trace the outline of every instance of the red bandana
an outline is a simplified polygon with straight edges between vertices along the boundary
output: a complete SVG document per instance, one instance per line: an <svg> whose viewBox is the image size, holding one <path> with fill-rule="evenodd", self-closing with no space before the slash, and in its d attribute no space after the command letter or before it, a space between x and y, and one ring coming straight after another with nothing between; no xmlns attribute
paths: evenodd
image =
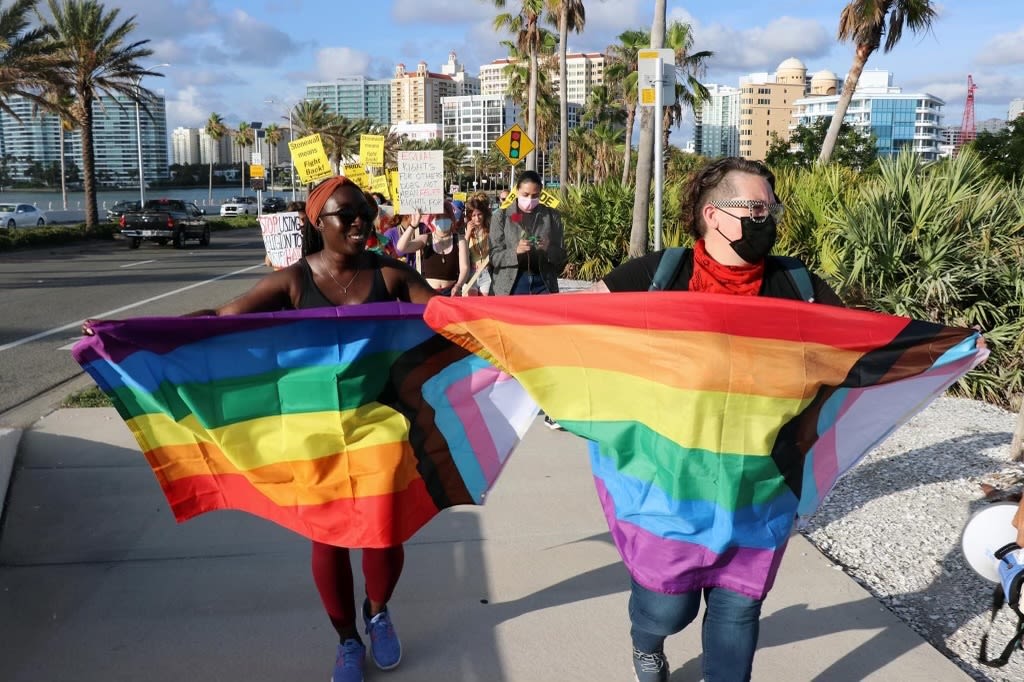
<svg viewBox="0 0 1024 682"><path fill-rule="evenodd" d="M753 296L759 294L764 274L764 261L754 265L730 266L724 265L713 259L707 252L704 240L700 239L694 244L694 268L688 287L688 291Z"/></svg>

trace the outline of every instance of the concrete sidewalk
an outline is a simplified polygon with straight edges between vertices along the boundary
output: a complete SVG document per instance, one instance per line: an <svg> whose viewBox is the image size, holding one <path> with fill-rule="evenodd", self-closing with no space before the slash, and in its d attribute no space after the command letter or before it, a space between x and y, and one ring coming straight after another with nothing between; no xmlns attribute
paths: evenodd
<svg viewBox="0 0 1024 682"><path fill-rule="evenodd" d="M309 572L309 542L267 522L240 513L219 512L176 526L153 476L126 427L112 408L57 410L23 433L0 537L0 676L4 682L145 680L149 682L328 680L337 640L321 608ZM547 429L537 420L484 507L459 508L442 513L407 545L406 569L391 606L404 647L402 666L388 674L368 668L367 680L543 682L632 680L626 609L628 578L610 538L597 502L582 440ZM766 601L753 678L760 681L969 680L968 676L920 638L800 536L793 537L776 586ZM666 643L675 682L701 679L699 628L696 624Z"/></svg>

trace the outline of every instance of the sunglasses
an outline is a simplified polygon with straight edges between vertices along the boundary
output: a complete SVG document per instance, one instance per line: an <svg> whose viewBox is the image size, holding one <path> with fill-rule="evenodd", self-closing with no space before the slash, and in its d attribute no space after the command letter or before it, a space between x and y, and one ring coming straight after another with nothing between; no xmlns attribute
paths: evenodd
<svg viewBox="0 0 1024 682"><path fill-rule="evenodd" d="M336 211L321 213L319 217L322 219L328 217L336 217L345 228L349 228L358 217L365 223L371 223L376 217L376 212L368 204L363 206L342 208Z"/></svg>
<svg viewBox="0 0 1024 682"><path fill-rule="evenodd" d="M768 203L758 200L721 200L717 201L713 200L708 202L728 215L738 219L742 217L723 209L728 208L744 208L748 209L749 217L754 221L759 223L764 221L770 214L776 221L780 220L784 213L784 206L780 203Z"/></svg>

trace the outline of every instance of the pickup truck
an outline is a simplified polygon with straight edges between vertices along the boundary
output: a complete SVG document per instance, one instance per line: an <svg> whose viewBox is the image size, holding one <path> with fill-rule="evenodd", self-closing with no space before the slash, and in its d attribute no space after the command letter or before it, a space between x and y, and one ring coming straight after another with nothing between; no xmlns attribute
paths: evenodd
<svg viewBox="0 0 1024 682"><path fill-rule="evenodd" d="M197 240L202 247L210 244L210 229L205 220L205 211L192 202L174 199L156 199L146 201L141 210L123 213L119 221L121 235L127 239L131 249L139 248L143 240L155 241L162 246L171 242L175 248L183 248L185 240Z"/></svg>

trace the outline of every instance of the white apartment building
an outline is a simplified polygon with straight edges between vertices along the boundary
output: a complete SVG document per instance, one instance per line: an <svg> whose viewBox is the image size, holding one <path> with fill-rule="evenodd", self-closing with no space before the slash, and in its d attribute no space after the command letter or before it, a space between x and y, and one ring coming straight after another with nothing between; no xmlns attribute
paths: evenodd
<svg viewBox="0 0 1024 682"><path fill-rule="evenodd" d="M445 139L452 139L468 148L470 152L486 154L498 137L519 118L519 107L513 104L511 99L503 96L487 95L481 95L442 98L442 113L443 135Z"/></svg>
<svg viewBox="0 0 1024 682"><path fill-rule="evenodd" d="M695 129L694 152L708 157L739 156L740 88L711 84L706 86L711 97L695 111Z"/></svg>
<svg viewBox="0 0 1024 682"><path fill-rule="evenodd" d="M200 163L199 129L193 128L177 127L172 132L172 156L171 161L172 165L177 164L183 165L188 164L192 165Z"/></svg>
<svg viewBox="0 0 1024 682"><path fill-rule="evenodd" d="M219 164L232 162L232 148L233 144L230 134L226 134L218 140L213 140L204 127L197 129L198 143L200 155L200 163L205 164Z"/></svg>
<svg viewBox="0 0 1024 682"><path fill-rule="evenodd" d="M1009 106L1007 120L1012 121L1016 120L1020 115L1024 114L1024 98L1016 98L1011 101Z"/></svg>
<svg viewBox="0 0 1024 682"><path fill-rule="evenodd" d="M404 64L398 64L391 82L390 99L390 120L392 124L408 123L433 124L441 124L441 97L480 94L480 79L466 75L464 67L458 60L455 52L450 52L448 62L442 66L442 73L429 72L426 62L421 61L414 72L407 72Z"/></svg>
<svg viewBox="0 0 1024 682"><path fill-rule="evenodd" d="M430 124L404 122L391 125L390 131L395 134L403 136L410 140L430 141L443 138L443 126L439 123L428 123Z"/></svg>
<svg viewBox="0 0 1024 682"><path fill-rule="evenodd" d="M568 101L583 105L595 87L605 83L604 76L607 58L601 53L568 53L566 60L567 79L568 83L567 96ZM480 66L480 95L504 97L508 95L508 79L505 68L514 62L505 58ZM556 93L560 93L560 76L557 62L553 62L546 75Z"/></svg>
<svg viewBox="0 0 1024 682"><path fill-rule="evenodd" d="M879 156L892 156L907 148L927 160L936 160L940 153L943 100L928 93L904 93L900 87L894 86L892 73L882 70L865 70L860 78L844 120L863 132L874 135ZM819 118L834 115L839 95L802 97L794 102L793 125L811 123Z"/></svg>

